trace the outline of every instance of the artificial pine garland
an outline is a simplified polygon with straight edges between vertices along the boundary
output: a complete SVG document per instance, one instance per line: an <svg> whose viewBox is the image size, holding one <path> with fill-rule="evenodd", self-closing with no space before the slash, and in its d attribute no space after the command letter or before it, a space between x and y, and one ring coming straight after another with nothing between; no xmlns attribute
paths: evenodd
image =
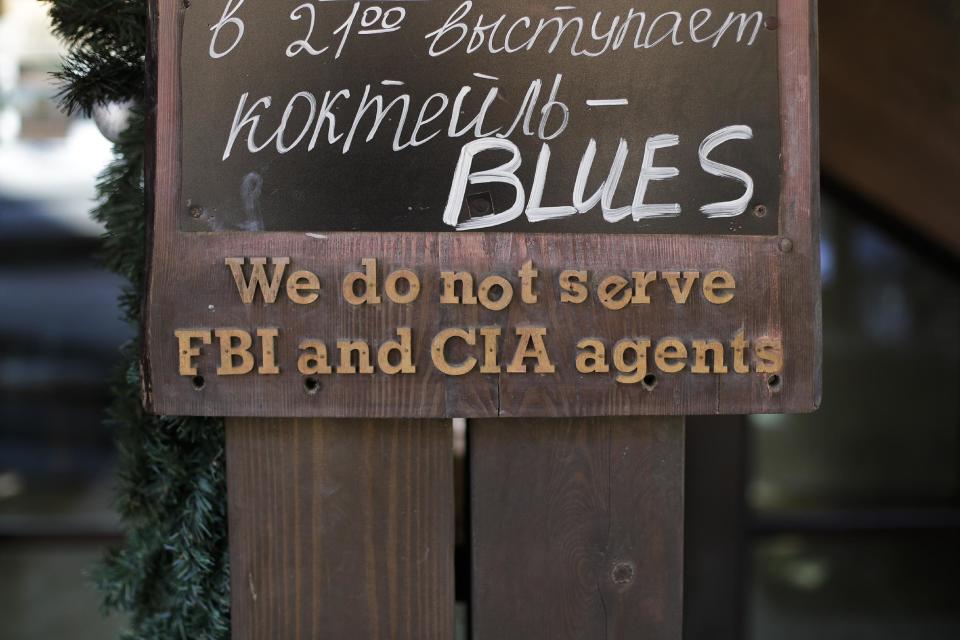
<svg viewBox="0 0 960 640"><path fill-rule="evenodd" d="M117 505L126 527L126 545L109 554L95 576L107 610L130 614L130 626L125 638L211 640L229 637L229 576L226 515L223 421L190 418L156 417L145 414L140 403L139 343L138 339L123 348L124 364L116 379L108 421L117 434L120 456ZM115 147L116 158L100 178L98 205L92 215L106 226L102 253L105 265L129 281L120 301L125 318L139 328L145 269L144 168L145 130L143 105L145 90L146 0L42 0L48 4L56 33L67 43L68 52L56 77L62 82L61 101L67 112L90 114L97 104L130 100L136 102L130 124Z"/></svg>

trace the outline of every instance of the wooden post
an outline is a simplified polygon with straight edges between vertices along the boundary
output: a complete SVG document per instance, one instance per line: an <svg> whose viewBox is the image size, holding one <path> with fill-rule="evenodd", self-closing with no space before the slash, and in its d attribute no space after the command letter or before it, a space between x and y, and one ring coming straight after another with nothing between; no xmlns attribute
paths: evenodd
<svg viewBox="0 0 960 640"><path fill-rule="evenodd" d="M683 418L599 418L571 420L483 420L470 423L471 494L473 545L473 639L478 640L544 640L638 638L649 640L680 640L682 629L682 586L684 433Z"/></svg>
<svg viewBox="0 0 960 640"><path fill-rule="evenodd" d="M227 421L227 450L233 640L255 639L406 640L452 640L454 631L452 431L448 420L278 420L250 418Z"/></svg>

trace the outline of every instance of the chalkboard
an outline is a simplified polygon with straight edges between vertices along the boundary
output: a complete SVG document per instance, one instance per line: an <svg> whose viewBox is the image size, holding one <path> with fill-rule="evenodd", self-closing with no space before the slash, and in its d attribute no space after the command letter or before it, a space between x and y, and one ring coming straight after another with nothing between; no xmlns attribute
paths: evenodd
<svg viewBox="0 0 960 640"><path fill-rule="evenodd" d="M777 34L769 18L776 15L776 0L648 0L603 0L572 6L525 0L397 0L352 2L325 0L194 0L184 12L181 55L183 186L178 227L184 231L485 231L547 233L776 235L779 227L780 133ZM482 176L507 164L501 175L484 181Z"/></svg>

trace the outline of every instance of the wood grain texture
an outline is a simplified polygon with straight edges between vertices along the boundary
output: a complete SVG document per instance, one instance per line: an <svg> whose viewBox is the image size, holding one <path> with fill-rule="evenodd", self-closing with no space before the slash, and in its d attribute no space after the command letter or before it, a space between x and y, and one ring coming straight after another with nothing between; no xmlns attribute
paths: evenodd
<svg viewBox="0 0 960 640"><path fill-rule="evenodd" d="M182 233L176 228L181 184L179 72L180 2L157 0L159 55L154 237L145 332L148 349L144 364L144 402L154 412L192 415L370 417L449 417L739 414L813 411L820 403L821 360L815 34L812 1L780 0L779 33L782 133L782 180L780 237L512 234L400 234L332 233L319 238L300 233ZM762 336L782 339L786 359L779 386L771 390L765 374L661 375L654 391L617 384L611 376L578 374L574 366L575 346L582 337L602 338L609 345L621 339L638 337L730 340L741 328L751 340ZM729 270L738 280L738 297L721 308L696 298L683 307L668 302L617 312L604 309L594 297L582 305L560 304L556 282L562 269L589 269L593 288L607 275L642 270ZM443 328L501 325L505 337L500 362L508 363L517 341L512 329L519 325L547 326L547 344L558 365L556 375L519 374L443 376L430 363L430 342ZM217 349L207 349L199 364L206 383L197 391L190 377L179 376L175 329L233 327L253 333L258 327L280 327L278 376L215 377ZM321 339L330 345L341 339L365 339L374 344L393 338L396 327L412 328L416 375L325 376L317 393L307 393L296 366L298 342L305 338ZM283 300L274 305L242 305L224 257L282 256L291 258L294 267L313 270L322 280L321 302L305 307ZM543 285L540 305L514 304L499 314L482 308L438 305L440 270L469 270L479 277L494 273L513 279L525 260L533 260ZM340 282L366 258L378 258L382 278L393 269L415 269L422 282L421 300L410 307L387 303L371 307L352 307L339 301Z"/></svg>
<svg viewBox="0 0 960 640"><path fill-rule="evenodd" d="M606 418L573 420L483 420L470 422L471 516L473 535L473 639L478 640L555 640L612 639L679 640L682 628L684 427L681 418Z"/></svg>
<svg viewBox="0 0 960 640"><path fill-rule="evenodd" d="M243 419L227 421L227 449L233 639L425 640L452 640L454 596L453 556L454 542L452 439L449 421L348 421Z"/></svg>

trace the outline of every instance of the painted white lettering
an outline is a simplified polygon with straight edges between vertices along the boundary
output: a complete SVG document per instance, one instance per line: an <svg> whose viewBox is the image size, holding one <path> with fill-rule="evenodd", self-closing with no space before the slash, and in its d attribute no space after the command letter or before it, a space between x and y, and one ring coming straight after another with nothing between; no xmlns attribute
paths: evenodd
<svg viewBox="0 0 960 640"><path fill-rule="evenodd" d="M443 218L444 223L461 231L492 227L514 220L524 212L525 190L515 173L521 164L521 155L517 146L508 140L493 138L485 138L467 143L462 149L455 172ZM512 206L506 211L483 216L459 223L467 184L481 184L495 182L512 185L516 191L516 199ZM503 150L511 153L511 158L507 163L490 170L471 173L473 158L478 154L492 150Z"/></svg>
<svg viewBox="0 0 960 640"><path fill-rule="evenodd" d="M719 130L709 135L702 143L699 149L699 155L701 166L706 172L716 176L738 180L744 184L746 188L744 194L739 198L732 201L709 204L701 207L701 211L709 218L725 218L739 216L745 211L753 195L754 189L753 179L744 171L709 159L709 155L715 148L728 141L735 140L749 140L753 138L753 132L750 127L743 125L734 125Z"/></svg>
<svg viewBox="0 0 960 640"><path fill-rule="evenodd" d="M566 217L577 213L577 209L572 206L541 207L541 205L551 154L550 146L544 142L539 156L534 179L526 212L526 216L531 222L535 222Z"/></svg>
<svg viewBox="0 0 960 640"><path fill-rule="evenodd" d="M284 112L276 138L276 145L278 153L285 154L298 145L310 131L316 112L316 98L310 92L299 92L293 96L289 102ZM284 135L296 103L298 99L305 99L310 109L309 115L303 126L299 135L292 143L288 145L284 144Z"/></svg>
<svg viewBox="0 0 960 640"><path fill-rule="evenodd" d="M208 29L213 33L209 46L208 52L210 57L216 59L223 58L231 52L238 46L244 35L245 31L245 23L239 18L235 17L235 15L246 0L227 0L220 20ZM221 50L217 48L217 44L221 31L227 25L231 25L236 31L235 40L225 49Z"/></svg>
<svg viewBox="0 0 960 640"><path fill-rule="evenodd" d="M247 145L251 152L260 150L269 144L272 138L258 148L255 143L254 138L260 119L260 115L252 115L259 107L270 108L273 99L268 96L260 99L245 111L243 111L250 93L243 93L240 98L222 160L227 160L231 154L237 138L244 127L249 126Z"/></svg>
<svg viewBox="0 0 960 640"><path fill-rule="evenodd" d="M654 167L654 157L657 150L677 146L679 142L679 136L672 134L664 134L649 138L646 143L643 160L632 209L632 215L634 220L669 217L678 216L681 212L680 204L645 204L644 201L647 189L651 181L660 181L669 179L679 176L679 170L674 167Z"/></svg>

